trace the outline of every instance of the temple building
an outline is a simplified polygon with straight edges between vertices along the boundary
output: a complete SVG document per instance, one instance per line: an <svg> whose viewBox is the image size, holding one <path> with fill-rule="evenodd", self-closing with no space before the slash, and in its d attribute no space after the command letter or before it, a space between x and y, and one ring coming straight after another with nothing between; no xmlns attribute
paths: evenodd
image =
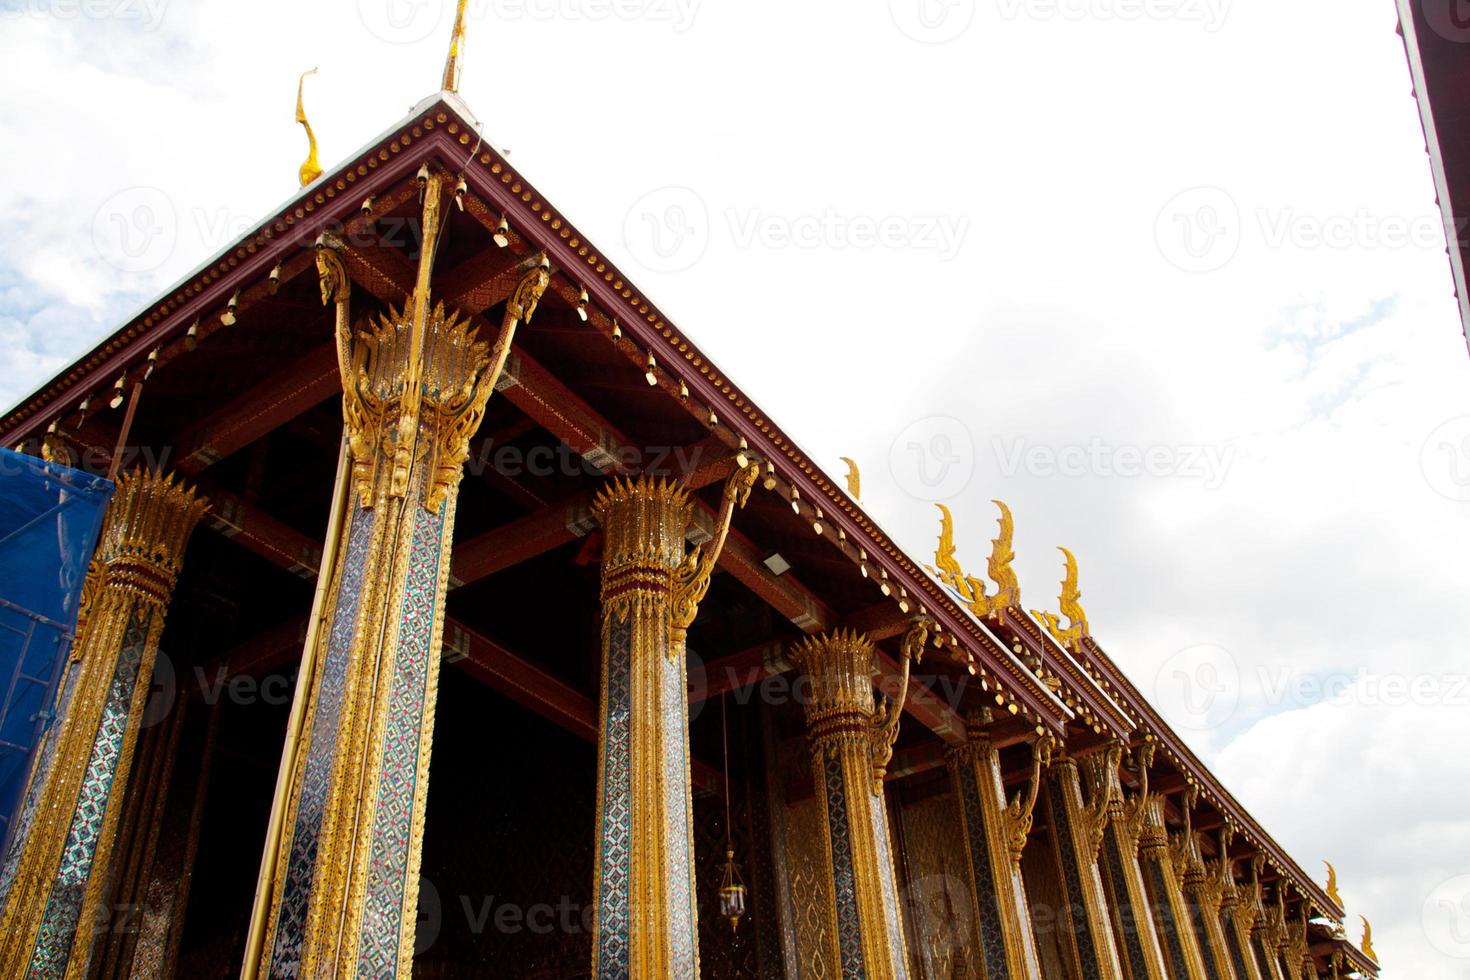
<svg viewBox="0 0 1470 980"><path fill-rule="evenodd" d="M1012 571L1017 518L1001 503L993 542L936 510L936 554L905 553L861 506L857 473L831 478L487 141L457 91L464 3L440 91L338 168L302 165L300 193L0 419L0 442L58 480L79 466L114 480L69 645L63 645L0 869L0 977L786 978L790 980L1338 980L1379 975L1370 935L1347 922L1335 880L1320 884L1234 799L1118 668L1082 608L1086 561L1059 551L1060 597Z"/></svg>

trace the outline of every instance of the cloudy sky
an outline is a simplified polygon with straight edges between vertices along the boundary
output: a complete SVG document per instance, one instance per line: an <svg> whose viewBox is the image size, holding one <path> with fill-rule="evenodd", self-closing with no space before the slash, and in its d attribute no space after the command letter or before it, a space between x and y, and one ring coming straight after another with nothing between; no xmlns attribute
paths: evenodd
<svg viewBox="0 0 1470 980"><path fill-rule="evenodd" d="M1054 608L1062 543L1077 552L1092 632L1309 871L1335 860L1351 915L1368 914L1390 980L1470 978L1470 775L1466 534L1470 516L1470 374L1408 72L1390 0L870 0L475 0L462 93L494 142L832 473L844 454L862 462L867 508L919 557L932 553L938 499L955 508L963 560L982 567L999 497L1013 506L1025 604ZM439 0L193 2L174 0L0 0L0 403L11 404L293 193L305 142L292 120L297 72L315 66L307 101L329 168L388 127L437 86L450 14Z"/></svg>

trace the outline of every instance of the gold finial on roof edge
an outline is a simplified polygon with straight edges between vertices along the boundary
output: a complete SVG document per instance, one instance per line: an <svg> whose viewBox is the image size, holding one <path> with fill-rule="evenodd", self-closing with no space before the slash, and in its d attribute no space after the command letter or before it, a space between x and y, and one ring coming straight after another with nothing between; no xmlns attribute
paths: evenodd
<svg viewBox="0 0 1470 980"><path fill-rule="evenodd" d="M457 93L459 89L465 29L465 18L468 0L458 0L455 20L452 31L449 51L447 57L441 86L442 90Z"/></svg>
<svg viewBox="0 0 1470 980"><path fill-rule="evenodd" d="M317 140L307 118L304 106L304 80L307 76L316 74L318 69L314 68L300 74L298 82L298 97L295 119L305 130L309 143L309 155L299 168L300 186L305 187L322 175L323 171L319 161Z"/></svg>

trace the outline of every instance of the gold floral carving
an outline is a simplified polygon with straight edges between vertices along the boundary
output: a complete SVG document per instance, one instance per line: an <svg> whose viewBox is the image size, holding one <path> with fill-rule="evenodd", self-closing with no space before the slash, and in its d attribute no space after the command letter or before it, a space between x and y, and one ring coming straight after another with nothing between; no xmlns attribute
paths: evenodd
<svg viewBox="0 0 1470 980"><path fill-rule="evenodd" d="M1050 764L1060 744L1053 735L1039 737L1032 745L1032 765L1028 785L1006 805L1004 820L1010 857L1013 864L1019 866L1034 823L1034 811L1040 795L1042 772Z"/></svg>
<svg viewBox="0 0 1470 980"><path fill-rule="evenodd" d="M936 504L942 515L941 533L935 556L937 577L957 593L969 610L981 619L988 618L1009 607L1018 607L1020 603L1019 581L1012 565L1014 558L1013 544L1014 522L1009 506L998 500L993 500L1000 511L998 536L993 541L986 572L997 587L993 594L987 594L986 584L982 579L966 574L957 558L952 514L945 504Z"/></svg>
<svg viewBox="0 0 1470 980"><path fill-rule="evenodd" d="M708 591L712 574L728 536L734 511L744 507L760 472L759 463L747 461L742 464L739 460L725 485L713 539L705 545L694 548L685 557L673 577L672 608L673 626L678 639L694 623L700 605Z"/></svg>
<svg viewBox="0 0 1470 980"><path fill-rule="evenodd" d="M885 699L877 705L870 723L869 735L873 765L873 793L881 794L887 767L891 761L899 730L900 721L907 695L911 666L921 662L930 627L928 622L921 617L913 621L902 642L902 661L899 693L893 700Z"/></svg>

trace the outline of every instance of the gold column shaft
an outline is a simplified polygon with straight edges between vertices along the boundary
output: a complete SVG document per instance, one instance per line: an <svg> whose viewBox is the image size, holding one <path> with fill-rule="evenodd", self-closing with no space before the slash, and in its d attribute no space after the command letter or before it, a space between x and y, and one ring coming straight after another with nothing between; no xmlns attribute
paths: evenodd
<svg viewBox="0 0 1470 980"><path fill-rule="evenodd" d="M114 841L167 608L190 536L207 509L207 502L169 477L136 470L121 477L106 516L89 579L73 654L72 694L54 732L55 750L25 839L14 844L22 850L0 924L0 975L69 978L86 976L95 933L110 926L104 900Z"/></svg>
<svg viewBox="0 0 1470 980"><path fill-rule="evenodd" d="M976 931L976 949L980 951L988 980L1026 980L1040 976L1039 958L1020 863L1030 826L1045 749L1038 745L1032 784L1024 801L1019 797L1013 806L1006 801L999 752L991 742L985 729L986 717L967 719L967 743L949 754L949 766L965 844Z"/></svg>
<svg viewBox="0 0 1470 980"><path fill-rule="evenodd" d="M1142 821L1145 799L1138 797L1126 804L1119 785L1111 800L1102 860L1108 869L1119 908L1114 910L1117 923L1121 965L1133 980L1203 980L1198 975L1174 976L1175 971L1166 970L1165 945L1167 937L1159 935L1151 910L1152 903L1144 879L1144 867L1153 855L1140 856ZM1166 912L1166 923L1178 923L1179 910L1172 905Z"/></svg>
<svg viewBox="0 0 1470 980"><path fill-rule="evenodd" d="M882 758L882 735L889 717L876 710L871 680L876 672L875 647L864 635L840 631L817 638L806 639L790 653L793 661L811 680L811 697L804 705L811 751L814 788L824 816L821 845L831 857L834 907L831 911L834 947L830 950L837 975L861 975L873 980L899 980L907 977L909 964L896 885L896 877L881 779L875 775L875 766ZM900 704L887 709L897 713Z"/></svg>
<svg viewBox="0 0 1470 980"><path fill-rule="evenodd" d="M1181 853L1176 860L1170 849L1170 841L1164 810L1165 798L1158 794L1150 794L1143 802L1140 841L1140 860L1153 885L1153 893L1162 934L1159 938L1167 957L1170 975L1177 980L1224 980L1211 977L1206 968L1195 929L1195 910L1184 894L1185 883L1202 871L1190 857ZM1193 840L1192 830L1186 829L1187 840Z"/></svg>
<svg viewBox="0 0 1470 980"><path fill-rule="evenodd" d="M338 559L321 570L327 587L326 618L304 660L315 665L298 692L307 706L298 748L289 743L283 756L288 775L280 840L265 856L270 895L265 928L253 925L243 976L278 977L410 976L414 948L421 850L452 535L458 491L470 440L480 424L517 324L530 319L550 277L544 261L523 277L509 300L493 348L457 312L430 303L429 288L440 223L444 176L424 173L423 240L416 283L402 310L391 309L355 327L350 322L350 282L336 243L324 237L316 251L324 302L336 304L336 339L343 390L344 432L351 472L350 502L338 537L328 548Z"/></svg>
<svg viewBox="0 0 1470 980"><path fill-rule="evenodd" d="M1085 974L1094 974L1101 980L1122 980L1122 970L1110 923L1110 915L1097 863L1106 816L1105 802L1097 797L1106 791L1096 785L1091 806L1084 804L1076 759L1064 756L1053 762L1048 780L1048 801L1059 870L1069 907L1058 919L1066 931Z"/></svg>
<svg viewBox="0 0 1470 980"><path fill-rule="evenodd" d="M673 610L677 576L686 558L685 536L692 518L693 502L682 486L641 478L605 486L592 507L604 533L602 577L602 678L599 719L599 812L594 903L593 976L627 976L639 980L676 976L699 976L689 773L687 685L682 631L674 628Z"/></svg>

